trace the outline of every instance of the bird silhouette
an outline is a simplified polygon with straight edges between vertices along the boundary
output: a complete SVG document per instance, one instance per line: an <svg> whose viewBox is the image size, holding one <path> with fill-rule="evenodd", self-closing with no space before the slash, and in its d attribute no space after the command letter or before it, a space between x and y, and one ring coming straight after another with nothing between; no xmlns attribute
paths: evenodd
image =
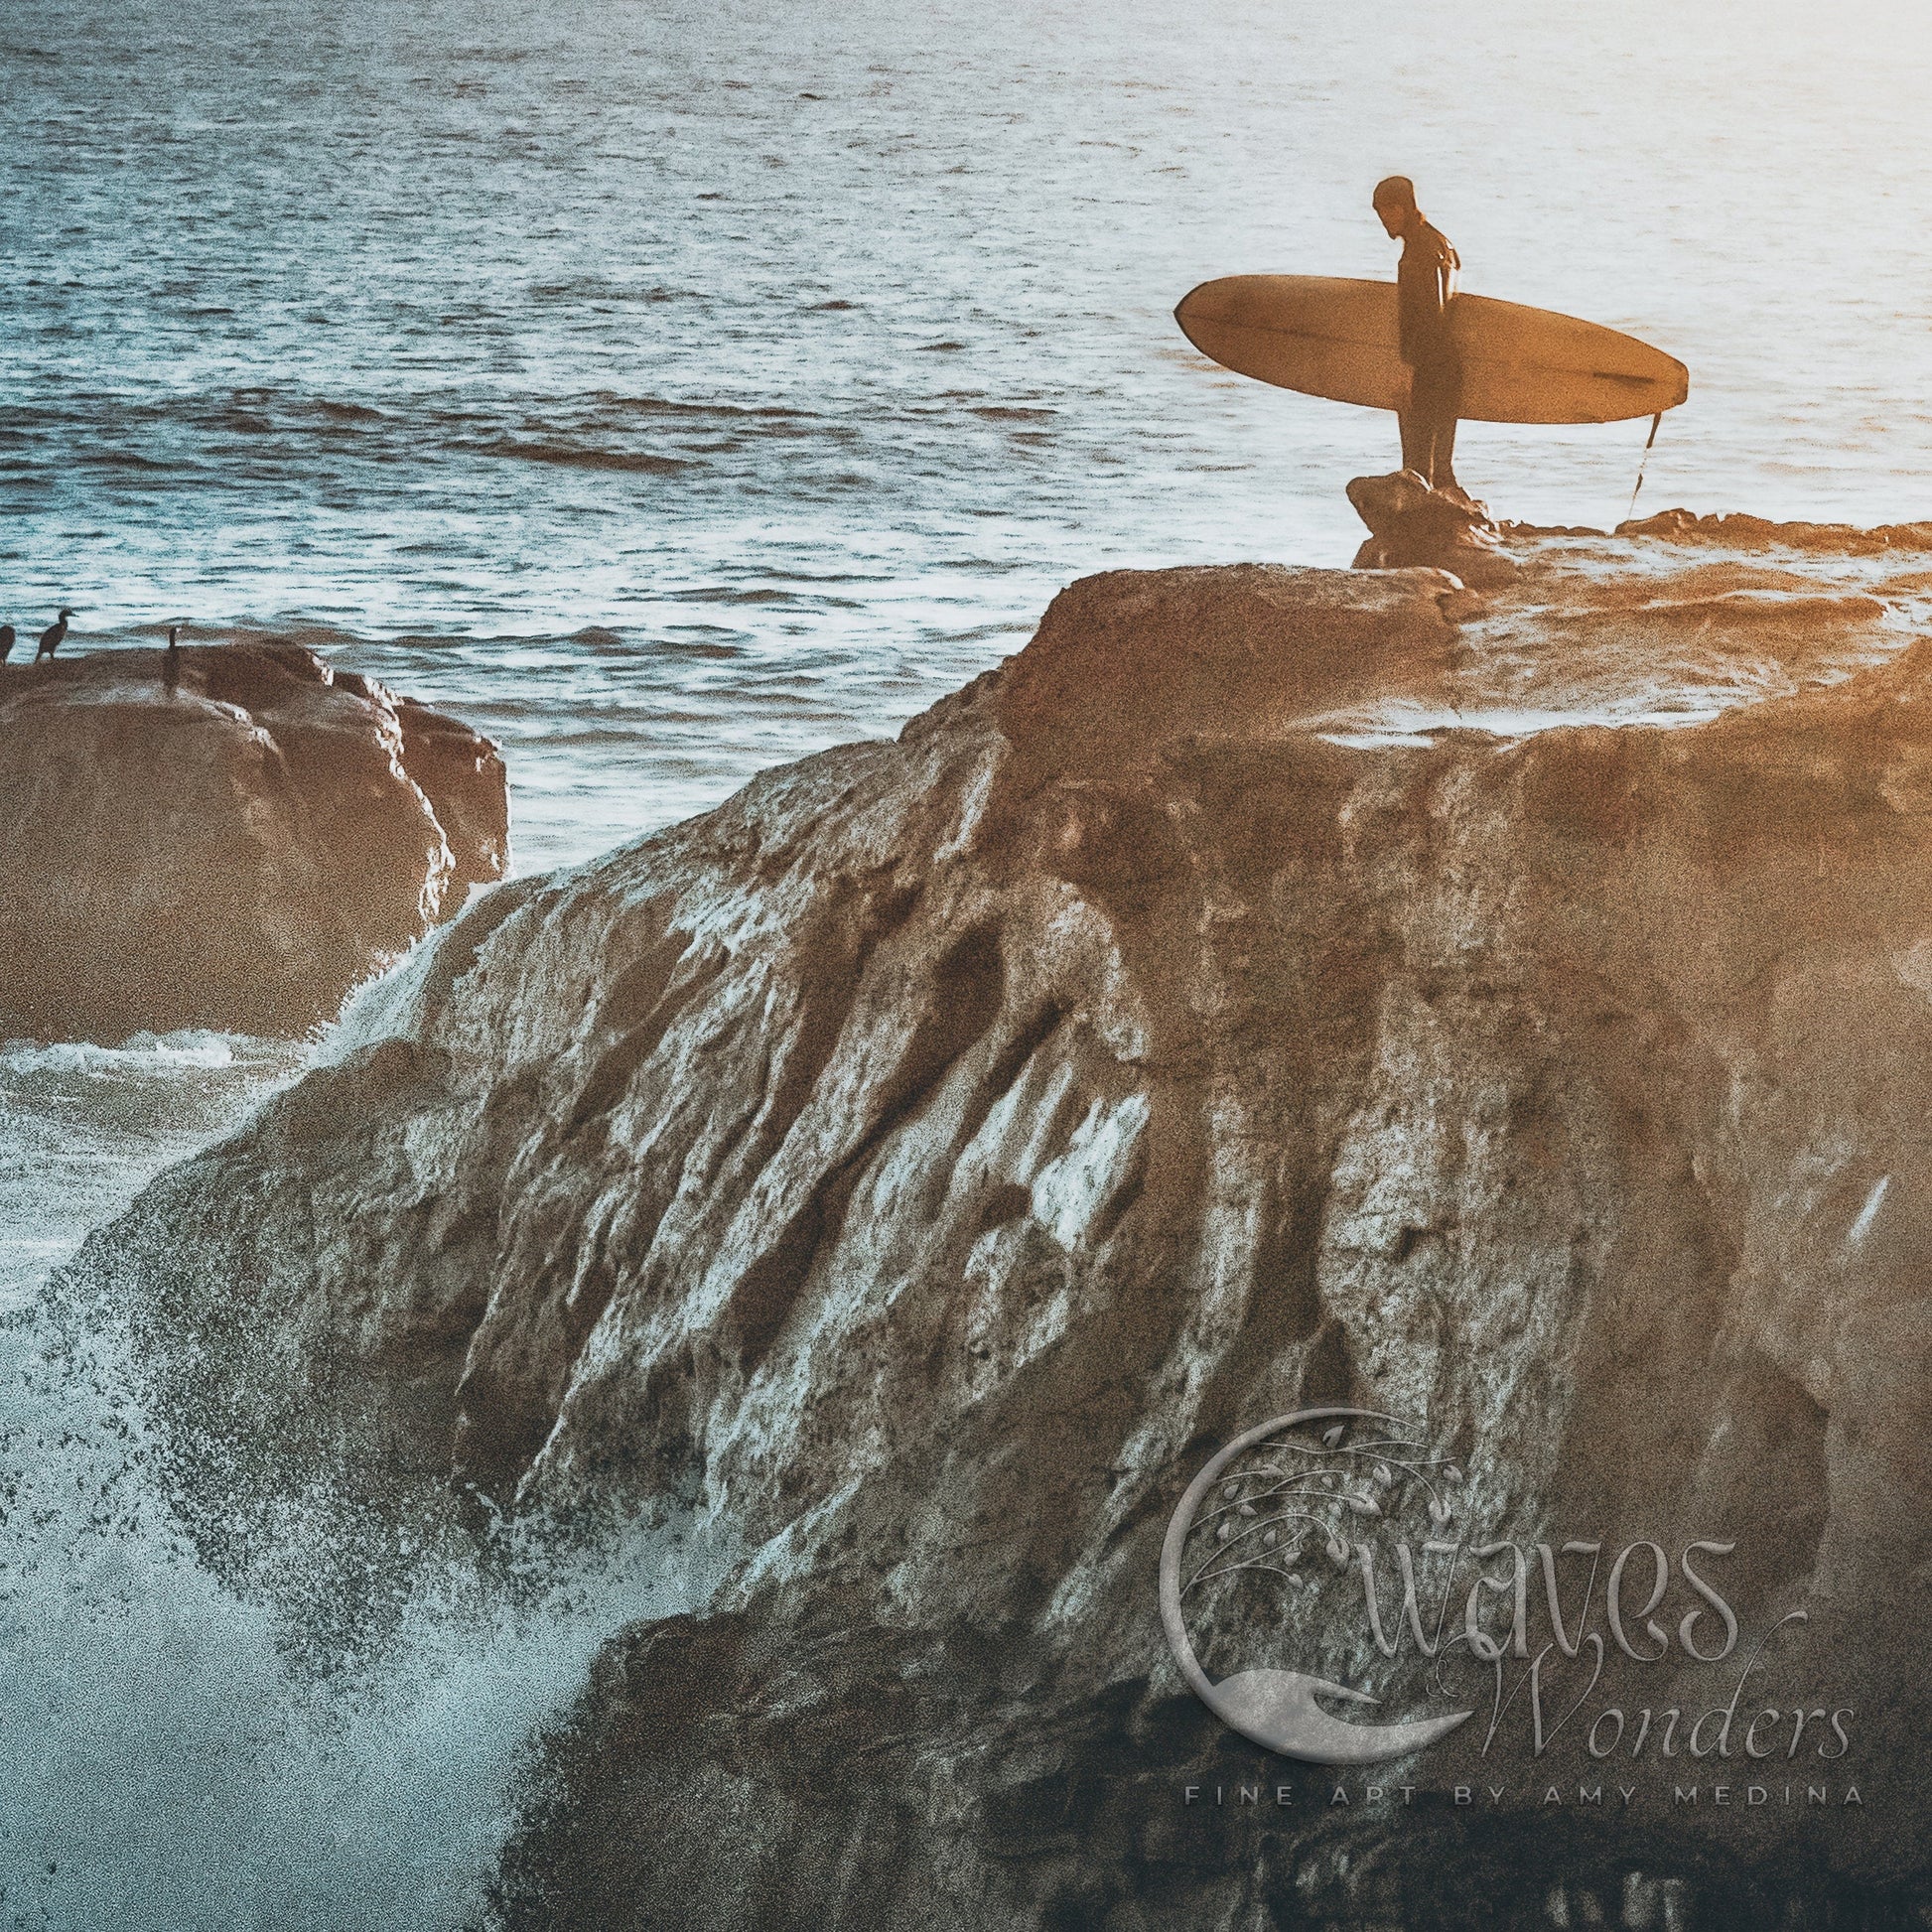
<svg viewBox="0 0 1932 1932"><path fill-rule="evenodd" d="M69 626L68 621L73 615L72 611L64 608L59 612L56 622L45 630L41 635L35 661L52 660L68 632Z"/></svg>
<svg viewBox="0 0 1932 1932"><path fill-rule="evenodd" d="M16 638L15 627L10 624L0 624L0 665L8 660Z"/></svg>

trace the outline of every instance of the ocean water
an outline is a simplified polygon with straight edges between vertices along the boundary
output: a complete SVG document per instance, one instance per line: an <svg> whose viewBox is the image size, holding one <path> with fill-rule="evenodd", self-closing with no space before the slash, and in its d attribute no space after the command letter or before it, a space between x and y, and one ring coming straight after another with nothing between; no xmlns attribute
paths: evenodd
<svg viewBox="0 0 1932 1932"><path fill-rule="evenodd" d="M1395 462L1389 419L1251 385L1201 362L1173 328L1172 305L1197 280L1248 269L1388 275L1393 251L1366 207L1373 180L1401 169L1464 255L1466 287L1629 328L1688 361L1693 392L1652 453L1642 503L1879 522L1932 515L1932 274L1918 241L1924 14L1908 5L1636 0L1619 8L1277 0L646 5L627 0L8 0L0 22L0 611L29 637L64 603L77 612L70 651L275 627L499 737L512 774L518 869L578 858L716 801L760 765L897 724L1021 643L1055 588L1086 570L1249 558L1344 563L1359 537L1341 483ZM518 1740L569 1695L596 1636L641 1601L619 1572L538 1616L429 1588L388 1658L323 1682L292 1667L274 1606L224 1592L171 1534L107 1341L82 1371L56 1354L38 1297L45 1273L145 1180L299 1071L304 1050L196 1035L101 1048L0 1048L0 1921L58 1926L430 1926L463 1918L511 1798ZM1502 515L1607 526L1626 512L1646 424L1566 430L1465 428L1457 467Z"/></svg>
<svg viewBox="0 0 1932 1932"><path fill-rule="evenodd" d="M1212 369L1176 334L1171 308L1199 279L1248 269L1389 275L1393 250L1366 207L1373 180L1402 168L1464 255L1466 286L1626 327L1682 356L1694 383L1652 456L1644 502L1880 521L1932 513L1932 275L1917 244L1922 9L1767 0L1644 0L1607 10L1438 0L851 4L605 0L11 0L0 19L0 615L26 634L71 604L81 646L166 623L288 625L499 733L512 755L522 865L548 865L712 802L764 762L895 724L1017 645L1059 584L1098 567L1257 557L1345 563L1359 534L1340 483L1394 462L1389 418L1274 391ZM1625 512L1646 425L1465 430L1460 471L1501 514L1603 525Z"/></svg>

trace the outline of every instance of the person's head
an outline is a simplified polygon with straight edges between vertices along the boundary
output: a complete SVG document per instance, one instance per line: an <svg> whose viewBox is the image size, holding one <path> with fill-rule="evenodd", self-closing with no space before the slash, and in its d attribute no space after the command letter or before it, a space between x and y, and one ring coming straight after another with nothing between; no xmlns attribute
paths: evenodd
<svg viewBox="0 0 1932 1932"><path fill-rule="evenodd" d="M1390 238L1401 238L1420 216L1413 183L1406 176L1391 176L1378 183L1373 193L1372 205Z"/></svg>

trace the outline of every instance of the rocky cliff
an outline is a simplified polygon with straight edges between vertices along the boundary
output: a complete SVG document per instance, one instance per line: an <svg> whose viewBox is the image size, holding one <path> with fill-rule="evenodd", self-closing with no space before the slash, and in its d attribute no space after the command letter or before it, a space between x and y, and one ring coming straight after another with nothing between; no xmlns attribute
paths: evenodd
<svg viewBox="0 0 1932 1932"><path fill-rule="evenodd" d="M337 675L309 650L288 642L183 648L175 687L166 682L159 652L111 651L40 665L0 667L0 816L6 824L6 890L0 897L0 1033L118 1040L136 1030L207 1027L267 1035L301 1033L335 1015L349 987L390 965L437 921L462 908L472 885L501 878L508 853L503 765L492 745L464 726L353 674Z"/></svg>
<svg viewBox="0 0 1932 1932"><path fill-rule="evenodd" d="M540 1767L499 1886L512 1925L1084 1926L1908 1924L1924 1895L1923 1671L1932 1025L1932 644L1916 641L1932 572L1895 553L1779 558L1579 539L1519 547L1519 580L1485 603L1437 571L1122 572L1073 585L1024 652L905 728L762 776L719 810L578 869L497 889L358 1007L337 1053L233 1140L165 1176L86 1250L72 1280L137 1323L203 1531L259 1516L302 1441L344 1480L444 1480L578 1521L614 1506L739 1551L698 1613L638 1626L614 1645ZM1672 1585L1622 1584L1634 1645L1601 1680L1561 1679L1585 1716L1537 1747L1520 1698L1490 1747L1487 1674L1405 1680L1347 1609L1350 1546L1311 1590L1233 1603L1216 1671L1320 1647L1336 1681L1483 1709L1444 1745L1362 1777L1293 1766L1220 1725L1186 1689L1163 1636L1155 1581L1175 1500L1210 1453L1242 1430L1306 1406L1395 1416L1454 1463L1454 1535L1487 1549L1657 1544ZM1662 1714L1722 1705L1758 1645L1737 1736L1694 1753ZM1742 1636L1731 1663L1704 1664L1716 1615L1680 1574L1698 1540ZM1819 1714L1774 1771L1742 1730L1757 1705ZM1599 1758L1582 1729L1614 1701L1619 1740Z"/></svg>

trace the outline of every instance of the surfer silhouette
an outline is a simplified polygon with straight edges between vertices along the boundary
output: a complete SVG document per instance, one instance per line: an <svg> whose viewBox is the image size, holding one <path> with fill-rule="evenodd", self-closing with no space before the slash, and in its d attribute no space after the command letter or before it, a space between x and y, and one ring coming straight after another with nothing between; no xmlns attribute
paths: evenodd
<svg viewBox="0 0 1932 1932"><path fill-rule="evenodd" d="M1399 355L1414 375L1409 406L1398 413L1403 465L1437 488L1461 494L1452 470L1461 369L1449 330L1446 309L1455 293L1459 259L1450 242L1421 214L1412 181L1397 175L1377 183L1371 203L1388 235L1404 243L1398 269Z"/></svg>

